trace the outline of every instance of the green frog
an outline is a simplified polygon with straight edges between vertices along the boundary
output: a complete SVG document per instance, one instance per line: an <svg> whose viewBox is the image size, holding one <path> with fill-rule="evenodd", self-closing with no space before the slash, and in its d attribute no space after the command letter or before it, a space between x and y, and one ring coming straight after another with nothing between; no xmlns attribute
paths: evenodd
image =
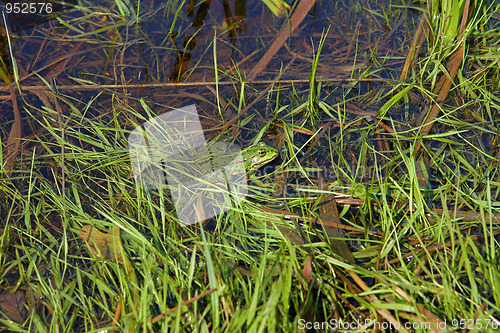
<svg viewBox="0 0 500 333"><path fill-rule="evenodd" d="M239 149L229 144L216 142L207 148L203 147L202 152L196 151L190 151L181 153L176 156L170 156L168 159L168 171L169 177L173 177L180 183L186 182L204 177L214 171L223 169L234 177L247 175L254 185L261 186L265 184L255 176L255 171L259 168L273 160L279 155L279 152L275 149L262 142L245 148Z"/></svg>
<svg viewBox="0 0 500 333"><path fill-rule="evenodd" d="M244 166L250 180L256 185L260 186L264 186L264 183L256 177L255 172L257 169L270 162L279 156L279 152L274 148L269 146L263 142L258 142L260 143L245 148L241 151L243 158Z"/></svg>

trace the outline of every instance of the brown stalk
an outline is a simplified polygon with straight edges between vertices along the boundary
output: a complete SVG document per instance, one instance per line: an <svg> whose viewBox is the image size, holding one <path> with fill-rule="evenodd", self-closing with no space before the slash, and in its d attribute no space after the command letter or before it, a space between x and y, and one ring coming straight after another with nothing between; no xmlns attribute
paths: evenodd
<svg viewBox="0 0 500 333"><path fill-rule="evenodd" d="M359 32L361 25L361 19L359 19L356 25L355 30L349 43L349 44L346 55L343 60L342 62L347 62L349 58L352 51L352 49L357 40L358 40Z"/></svg>
<svg viewBox="0 0 500 333"><path fill-rule="evenodd" d="M279 35L265 54L257 64L248 75L248 79L252 81L265 69L270 61L278 51L283 45L293 32L303 20L312 8L316 1L314 0L301 0L295 10L290 19L282 30Z"/></svg>
<svg viewBox="0 0 500 333"><path fill-rule="evenodd" d="M16 98L15 92L12 84L10 84L9 88L12 101L14 114L15 119L8 137L6 146L7 152L5 159L5 170L13 170L13 161L17 157L19 149L22 132L22 121Z"/></svg>
<svg viewBox="0 0 500 333"><path fill-rule="evenodd" d="M279 78L279 74L266 89L265 89L249 104L237 115L232 118L228 121L222 126L217 128L209 129L212 130L221 130L221 132L225 130L230 126L235 123L238 119L251 109L251 107L252 107L265 96L266 96L268 92L277 82ZM284 70L285 71L289 68L292 63L294 62L295 58L292 58L292 59L287 65Z"/></svg>
<svg viewBox="0 0 500 333"><path fill-rule="evenodd" d="M322 224L328 236L332 250L339 255L348 261L348 262L355 263L356 261L350 248L348 244L345 239L345 235L343 229L336 227L329 226ZM319 212L321 220L331 220L338 224L342 224L338 211L337 204L334 197L330 195L321 196L321 200L319 206ZM328 190L327 189L326 183L325 186L324 190Z"/></svg>
<svg viewBox="0 0 500 333"><path fill-rule="evenodd" d="M434 123L438 116L441 108L445 101L448 95L459 68L461 67L464 55L464 48L462 44L450 57L446 67L449 76L443 73L434 90L434 94L438 95L435 103L425 118L420 131L421 137L428 135L430 132ZM470 0L467 0L465 4L459 34L459 39L463 39L463 35L469 18L470 4ZM422 146L421 142L417 140L413 154L415 159L418 155Z"/></svg>
<svg viewBox="0 0 500 333"><path fill-rule="evenodd" d="M401 331L406 332L405 328L402 328L400 324L396 319L388 310L381 308L376 308L377 313L392 324L392 325L397 331ZM352 271L349 271L349 274L360 288L365 292L369 292L370 289L365 283L357 274ZM365 299L372 303L383 304L374 294L369 295L363 296Z"/></svg>
<svg viewBox="0 0 500 333"><path fill-rule="evenodd" d="M121 317L122 310L122 306L121 301L119 301L116 308L114 316L113 321L111 324L111 327L117 327L118 325L118 323Z"/></svg>
<svg viewBox="0 0 500 333"><path fill-rule="evenodd" d="M203 297L208 295L217 290L217 288L212 288L184 302L180 305L181 307L186 306L194 302ZM176 306L174 307L168 311L155 317L151 320L151 324L153 324L157 322L163 318L177 311L179 307L180 306Z"/></svg>
<svg viewBox="0 0 500 333"><path fill-rule="evenodd" d="M70 90L79 91L100 91L104 89L140 89L153 88L176 87L188 87L212 85L234 85L234 81L224 81L220 82L210 81L199 81L195 82L184 82L178 83L168 82L148 84L98 84L87 85L83 84L73 85L62 85L58 86L58 91ZM355 78L351 79L335 78L317 78L316 82L363 82L368 81L375 82L383 82L394 83L394 81L383 78ZM294 84L309 83L310 79L290 79L286 80L280 80L280 84ZM29 86L22 86L22 91L32 91L49 90L46 86L36 85L31 85ZM261 80L251 82L254 84L276 84L277 79L270 80ZM0 87L0 92L8 91L8 87Z"/></svg>
<svg viewBox="0 0 500 333"><path fill-rule="evenodd" d="M450 58L446 67L449 75L443 74L438 83L436 88L442 88L438 91L433 92L438 95L435 103L425 118L420 131L421 136L425 136L429 134L435 121L439 114L441 108L448 95L453 83L453 81L462 63L464 52L463 46L460 46ZM418 140L417 140L414 151L413 156L417 157L422 145Z"/></svg>
<svg viewBox="0 0 500 333"><path fill-rule="evenodd" d="M423 42L425 36L428 30L428 26L426 20L426 16L423 14L421 18L411 45L406 57L404 64L399 77L399 81L406 81L407 75L409 68L415 61L415 55L421 46Z"/></svg>

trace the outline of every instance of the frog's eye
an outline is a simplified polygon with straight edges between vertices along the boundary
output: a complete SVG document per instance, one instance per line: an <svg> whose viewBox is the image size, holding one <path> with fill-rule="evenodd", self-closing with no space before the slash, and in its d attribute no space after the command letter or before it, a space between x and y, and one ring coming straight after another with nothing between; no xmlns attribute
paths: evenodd
<svg viewBox="0 0 500 333"><path fill-rule="evenodd" d="M258 153L259 158L260 157L264 157L266 154L265 150L259 150Z"/></svg>

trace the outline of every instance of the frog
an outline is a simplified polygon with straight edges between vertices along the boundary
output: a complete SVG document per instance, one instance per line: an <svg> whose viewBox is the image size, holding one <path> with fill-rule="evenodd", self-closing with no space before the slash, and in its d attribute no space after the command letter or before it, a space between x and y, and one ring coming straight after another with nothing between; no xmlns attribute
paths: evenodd
<svg viewBox="0 0 500 333"><path fill-rule="evenodd" d="M256 170L274 160L279 156L279 152L274 148L269 146L263 142L258 142L260 143L242 149L241 153L243 157L244 166L249 179L256 185L261 187L265 187L264 183L255 175Z"/></svg>
<svg viewBox="0 0 500 333"><path fill-rule="evenodd" d="M245 148L235 149L231 144L217 142L212 144L201 153L197 152L185 155L179 154L176 161L173 157L169 157L169 173L171 173L171 177L176 177L178 182L185 182L189 179L195 179L200 178L212 173L216 170L224 169L230 177L235 179L244 176L251 180L253 184L262 187L267 187L256 175L256 170L278 157L280 153L274 148L269 146L263 141Z"/></svg>

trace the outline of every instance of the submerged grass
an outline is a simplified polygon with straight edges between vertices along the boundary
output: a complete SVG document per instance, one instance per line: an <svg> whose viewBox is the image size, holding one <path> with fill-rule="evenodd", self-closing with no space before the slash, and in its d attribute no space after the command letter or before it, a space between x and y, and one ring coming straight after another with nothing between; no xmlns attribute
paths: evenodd
<svg viewBox="0 0 500 333"><path fill-rule="evenodd" d="M106 55L80 76L72 66L62 84L47 78L44 93L22 95L26 127L14 169L0 169L0 302L0 331L176 331L210 332L373 331L439 332L444 331L497 331L500 324L499 221L500 193L498 112L500 108L497 44L499 38L498 5L483 6L474 14L463 65L430 133L420 135L415 104L425 113L436 103L435 85L445 70L447 58L429 37L406 82L395 82L396 69L382 64L393 61L401 66L405 55L396 55L390 48L365 47L375 40L379 29L367 32L361 23L353 26L342 54L350 70L342 77L342 66L328 66L328 52L336 41L328 32L310 38L312 61L274 71L277 79L251 84L244 81L244 62L226 61L220 53L231 49L223 37L197 30L198 37L207 36L203 49L194 50L191 56L202 55L189 72L193 81L202 82L200 72L213 67L207 76L216 83L207 93L181 85L167 92L158 89L139 94L124 83L138 71L124 60L133 58L127 49L144 35L139 21L148 15L175 18L173 25L186 25L185 13L167 5L153 12L117 0L107 28L88 31L84 22L99 22L87 6L85 20L63 18L68 40L95 43L94 37L106 36ZM186 101L198 103L207 140L246 144L273 140L282 158L265 166L260 175L275 191L251 185L248 196L230 210L202 224L180 226L168 189L146 190L135 184L126 140L133 129L166 110L184 106ZM378 10L373 2L365 2L366 14L380 26L391 26L391 18L409 14L400 5ZM162 65L183 72L172 63L162 63L159 56L161 47L174 55L176 46L166 38L158 48L140 54L158 69L150 78L155 82L161 81ZM75 82L116 84L117 89L85 96L78 90L58 90L58 86ZM325 196L335 196L341 218L319 214ZM347 238L356 262L338 255L332 242ZM293 72L306 72L310 75L294 81L286 76ZM400 48L410 44L410 37L396 34ZM337 71L339 84L328 83L327 74ZM287 54L289 66L301 58L301 54ZM423 143L421 156L414 158L416 143ZM110 68L115 74L99 73L100 66ZM201 58L213 54L211 65ZM467 41L450 38L459 44Z"/></svg>

